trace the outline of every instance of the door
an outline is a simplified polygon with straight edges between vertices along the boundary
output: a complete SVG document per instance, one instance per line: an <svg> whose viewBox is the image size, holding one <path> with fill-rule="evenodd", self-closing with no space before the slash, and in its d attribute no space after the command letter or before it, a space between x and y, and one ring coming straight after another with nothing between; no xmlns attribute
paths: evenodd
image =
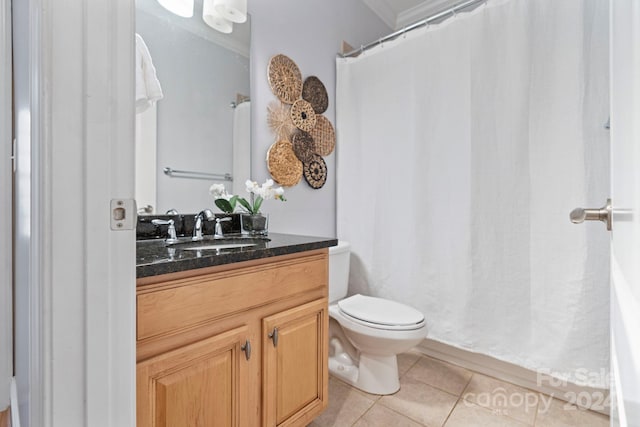
<svg viewBox="0 0 640 427"><path fill-rule="evenodd" d="M240 411L247 412L242 403L248 392L247 364L250 360L250 344L247 340L248 329L245 325L234 329L160 355L139 363L137 367L137 427L166 427L181 426L204 427L231 427L240 425Z"/></svg>
<svg viewBox="0 0 640 427"><path fill-rule="evenodd" d="M613 381L612 392L612 426L640 426L640 3L633 1L611 1L611 139L612 143L611 160L611 175L613 216L611 256L612 281L611 300L611 348Z"/></svg>
<svg viewBox="0 0 640 427"><path fill-rule="evenodd" d="M281 312L263 319L263 427L288 426L305 426L327 406L328 362L327 336L328 332L327 299L323 298L313 302Z"/></svg>
<svg viewBox="0 0 640 427"><path fill-rule="evenodd" d="M13 332L12 319L13 315L12 306L12 255L12 173L13 169L12 154L12 98L11 25L11 0L0 0L0 150L0 298L0 427L3 425L9 403L9 396L10 382L13 375Z"/></svg>

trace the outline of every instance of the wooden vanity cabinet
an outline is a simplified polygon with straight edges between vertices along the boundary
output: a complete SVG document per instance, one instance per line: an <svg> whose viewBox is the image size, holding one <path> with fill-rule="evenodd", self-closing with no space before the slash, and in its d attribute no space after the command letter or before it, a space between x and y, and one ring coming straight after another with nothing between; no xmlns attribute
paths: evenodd
<svg viewBox="0 0 640 427"><path fill-rule="evenodd" d="M328 404L328 331L327 292L328 266L327 249L265 259L140 279L137 288L137 427L220 426L272 427L307 426Z"/></svg>
<svg viewBox="0 0 640 427"><path fill-rule="evenodd" d="M307 425L327 404L327 376L326 361L328 360L326 336L327 314L327 300L324 298L319 300L272 315L263 319L262 337L263 341L263 426L286 426Z"/></svg>
<svg viewBox="0 0 640 427"><path fill-rule="evenodd" d="M241 407L241 393L247 391L249 387L247 371L242 350L247 331L247 327L240 327L162 354L139 363L137 367L138 393L138 425L159 426L235 426L239 425Z"/></svg>

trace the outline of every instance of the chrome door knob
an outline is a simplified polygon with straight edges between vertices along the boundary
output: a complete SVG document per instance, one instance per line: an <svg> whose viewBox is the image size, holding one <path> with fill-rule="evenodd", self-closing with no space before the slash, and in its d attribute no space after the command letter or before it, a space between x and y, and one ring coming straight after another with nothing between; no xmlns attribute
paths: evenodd
<svg viewBox="0 0 640 427"><path fill-rule="evenodd" d="M574 209L570 214L570 219L572 223L577 224L581 223L585 221L595 221L595 220L604 222L606 225L608 230L610 231L612 226L611 222L612 214L611 199L607 199L606 205L599 209L579 208Z"/></svg>

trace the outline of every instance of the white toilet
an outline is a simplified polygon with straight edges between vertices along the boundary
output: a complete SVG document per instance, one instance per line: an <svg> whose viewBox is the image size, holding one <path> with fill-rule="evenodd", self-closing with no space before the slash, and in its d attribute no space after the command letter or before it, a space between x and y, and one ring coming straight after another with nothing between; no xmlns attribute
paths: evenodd
<svg viewBox="0 0 640 427"><path fill-rule="evenodd" d="M396 355L412 348L424 339L428 333L424 315L416 309L394 301L357 294L347 298L350 255L350 244L341 240L336 247L329 247L329 313L330 317L329 334L329 370L331 374L368 393L384 395L394 393L400 389Z"/></svg>

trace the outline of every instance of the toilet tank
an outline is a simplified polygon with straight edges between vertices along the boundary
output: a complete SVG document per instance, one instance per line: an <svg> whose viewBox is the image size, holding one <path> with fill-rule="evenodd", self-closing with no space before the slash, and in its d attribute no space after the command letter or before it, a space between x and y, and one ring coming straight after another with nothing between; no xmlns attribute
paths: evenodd
<svg viewBox="0 0 640 427"><path fill-rule="evenodd" d="M349 269L350 257L350 246L348 242L343 241L339 241L337 246L329 247L329 303L335 302L346 297L348 290Z"/></svg>

